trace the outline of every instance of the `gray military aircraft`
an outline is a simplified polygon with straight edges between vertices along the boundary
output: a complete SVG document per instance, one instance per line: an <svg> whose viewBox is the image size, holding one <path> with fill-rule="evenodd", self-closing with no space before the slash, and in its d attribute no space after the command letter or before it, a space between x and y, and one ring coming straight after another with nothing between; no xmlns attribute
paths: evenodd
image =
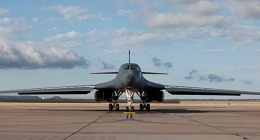
<svg viewBox="0 0 260 140"><path fill-rule="evenodd" d="M173 95L218 95L235 96L239 96L242 94L260 95L260 92L239 91L235 90L230 90L216 89L206 88L188 87L176 86L164 85L152 82L144 78L143 74L168 74L166 73L146 72L142 72L140 66L134 63L130 63L130 49L129 52L129 63L125 63L120 67L118 72L109 72L91 73L94 74L117 74L113 80L107 82L94 85L67 86L63 87L36 88L30 89L8 90L0 91L0 93L17 93L20 95L35 95L58 94L87 94L94 90L95 90L95 101L109 101L109 108L110 112L114 107L118 112L119 108L117 101L122 94L126 93L127 100L126 111L134 111L134 106L132 106L134 94L137 94L140 98L142 102L139 108L141 110L147 109L145 110L150 111L150 106L149 102L154 101L160 102L164 100L164 94L163 89Z"/></svg>

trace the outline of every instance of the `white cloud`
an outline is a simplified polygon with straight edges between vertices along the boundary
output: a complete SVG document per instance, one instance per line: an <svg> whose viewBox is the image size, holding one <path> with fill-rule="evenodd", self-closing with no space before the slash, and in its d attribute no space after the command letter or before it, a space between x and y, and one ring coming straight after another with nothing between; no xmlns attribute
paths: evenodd
<svg viewBox="0 0 260 140"><path fill-rule="evenodd" d="M192 4L197 2L200 1L206 1L204 0L167 0L170 2L178 3L187 4L191 4L192 2Z"/></svg>
<svg viewBox="0 0 260 140"><path fill-rule="evenodd" d="M49 17L45 20L48 22L55 22L61 20L58 18L53 17Z"/></svg>
<svg viewBox="0 0 260 140"><path fill-rule="evenodd" d="M182 9L186 9L188 12L193 14L196 15L198 15L203 16L208 15L206 16L216 14L220 9L220 5L219 1L213 0L167 0L172 4L178 4L178 7L181 7Z"/></svg>
<svg viewBox="0 0 260 140"><path fill-rule="evenodd" d="M7 44L1 43L0 46L0 69L8 69L12 68L19 69L28 69L49 68L63 68L67 69L72 68L76 66L85 66L85 68L88 64L87 60L83 57L77 55L74 51L67 49L53 48L49 48L43 47L36 43L30 42L18 42L20 43L15 43Z"/></svg>
<svg viewBox="0 0 260 140"><path fill-rule="evenodd" d="M132 12L133 11L122 9L121 9L117 11L117 14L121 16L127 16L131 14Z"/></svg>
<svg viewBox="0 0 260 140"><path fill-rule="evenodd" d="M241 18L251 18L260 19L260 1L258 0L230 0L230 4L229 4L231 12L234 16Z"/></svg>
<svg viewBox="0 0 260 140"><path fill-rule="evenodd" d="M207 50L204 52L209 53L223 53L224 51L225 50L218 49L215 49L211 50Z"/></svg>
<svg viewBox="0 0 260 140"><path fill-rule="evenodd" d="M31 41L27 41L29 35L25 32L32 27L26 23L26 19L22 18L18 18L10 19L5 18L0 20L4 23L0 24L0 69L13 69L11 68L20 69L27 69L50 68L60 68L67 69L72 68L77 66L88 67L88 61L82 56L77 55L77 53L72 50L68 48L60 48L60 46L53 47L46 43L40 43L42 42L36 43ZM66 37L73 38L78 34L72 31L66 34ZM3 24L7 22L9 24Z"/></svg>
<svg viewBox="0 0 260 140"><path fill-rule="evenodd" d="M163 3L161 9L156 9L151 11L147 11L139 14L143 19L146 19L146 24L149 29L156 30L162 30L158 32L164 32L163 36L164 35L169 37L168 39L175 41L187 41L194 40L201 41L215 37L219 37L227 39L234 43L234 46L239 47L257 46L260 45L260 27L258 27L257 21L251 20L242 20L235 18L227 12L230 8L225 6L230 3L229 7L230 6L232 10L232 13L238 17L257 18L260 14L259 10L260 5L258 0L253 0L249 1L245 0L231 0L230 2L213 0L168 0L168 3ZM119 10L119 13L130 16L129 11ZM165 8L165 10L161 10L165 5L163 4L167 4L174 9L167 9L168 7ZM154 5L146 1L146 5Z"/></svg>
<svg viewBox="0 0 260 140"><path fill-rule="evenodd" d="M167 0L170 2L168 3L164 3L173 7L173 9L171 10L164 10L166 11L158 10L149 10L144 13L143 16L147 18L146 25L149 27L161 27L174 28L177 26L207 26L220 27L229 25L230 23L229 19L224 16L218 14L221 8L221 4L217 1L213 0ZM140 17L140 12L139 15Z"/></svg>
<svg viewBox="0 0 260 140"><path fill-rule="evenodd" d="M0 8L0 14L6 14L10 13L10 11L6 9Z"/></svg>
<svg viewBox="0 0 260 140"><path fill-rule="evenodd" d="M1 18L0 20L0 24L9 24L11 21L11 19L9 18Z"/></svg>
<svg viewBox="0 0 260 140"><path fill-rule="evenodd" d="M220 9L220 7L219 3L218 3L214 1L199 1L195 0L197 1L193 3L186 6L185 8L189 11L190 11L190 13L201 16L207 16L216 14Z"/></svg>
<svg viewBox="0 0 260 140"><path fill-rule="evenodd" d="M23 18L12 18L14 19L8 18L0 18L0 41L2 41L17 40L23 39L27 37L27 33L26 35L23 31L33 28L31 26L27 24L25 19Z"/></svg>
<svg viewBox="0 0 260 140"><path fill-rule="evenodd" d="M109 47L120 48L134 46L150 46L147 44L153 44L155 45L157 41L161 40L163 41L160 33L152 32L147 32L140 30L134 30L123 28L119 29L113 29L101 31L95 30L90 31L90 32L85 35L86 38L89 43L93 43L96 46L104 46Z"/></svg>
<svg viewBox="0 0 260 140"><path fill-rule="evenodd" d="M70 19L81 16L85 13L86 13L86 10L80 7L76 6L63 6L60 5L56 6L50 6L45 9L52 10L54 10L61 14L62 14L64 19Z"/></svg>
<svg viewBox="0 0 260 140"><path fill-rule="evenodd" d="M241 47L256 46L260 45L260 27L254 26L245 26L239 25L241 26L235 26L232 28L231 29L232 31L229 36L234 42L237 46Z"/></svg>
<svg viewBox="0 0 260 140"><path fill-rule="evenodd" d="M47 42L56 41L70 39L75 39L82 38L83 36L83 35L75 31L71 31L63 34L57 34L53 36L52 36L47 37L43 40Z"/></svg>
<svg viewBox="0 0 260 140"><path fill-rule="evenodd" d="M78 45L80 44L75 41L72 41L65 40L61 41L56 41L50 42L46 42L45 41L46 45L60 48L62 47L65 48L72 48L76 46L80 46Z"/></svg>
<svg viewBox="0 0 260 140"><path fill-rule="evenodd" d="M79 45L74 43L79 40L86 40L91 46L102 47L106 47L105 52L110 53L119 53L123 52L127 48L132 48L140 51L138 52L143 52L150 47L164 46L164 45L168 46L174 43L187 43L191 42L195 43L199 40L200 41L206 40L213 37L220 37L230 39L235 42L236 45L240 47L246 47L249 45L256 45L251 42L260 42L259 35L260 32L258 28L250 29L245 28L241 28L234 26L229 26L228 30L226 27L221 28L198 26L200 27L184 27L172 28L168 30L161 29L155 30L146 31L140 30L133 30L124 28L118 29L97 30L95 29L86 33L82 33L74 31L72 31L65 33L61 33L51 36L45 38L44 41L53 44L56 46L66 46ZM206 50L205 53L222 53L225 51L218 49L212 50ZM243 36L240 35L243 34Z"/></svg>
<svg viewBox="0 0 260 140"><path fill-rule="evenodd" d="M111 18L107 18L103 17L101 13L90 13L87 9L77 6L67 6L58 5L54 6L51 6L43 8L41 9L44 10L52 10L57 12L62 15L63 15L63 19L70 21L77 20L85 20L94 19L96 18L104 21L108 21L112 20ZM50 17L46 20L51 22L56 21L59 19L54 17Z"/></svg>
<svg viewBox="0 0 260 140"><path fill-rule="evenodd" d="M39 22L41 20L38 18L32 18L32 22L35 23Z"/></svg>
<svg viewBox="0 0 260 140"><path fill-rule="evenodd" d="M222 16L200 16L189 14L180 14L165 13L161 14L156 14L149 19L147 25L150 27L167 27L186 26L213 26L217 27L226 26L228 23L226 19Z"/></svg>

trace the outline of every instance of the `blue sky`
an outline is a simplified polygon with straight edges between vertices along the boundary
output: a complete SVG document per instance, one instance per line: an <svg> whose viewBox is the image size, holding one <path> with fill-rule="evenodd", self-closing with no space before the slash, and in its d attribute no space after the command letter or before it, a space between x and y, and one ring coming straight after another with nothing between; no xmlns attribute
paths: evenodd
<svg viewBox="0 0 260 140"><path fill-rule="evenodd" d="M51 0L39 1L13 1L1 0L0 5L0 90L12 89L57 86L94 84L112 79L114 75L90 75L89 72L117 71L121 64L128 61L128 50L132 50L132 62L138 63L143 71L168 72L169 76L146 76L147 79L160 83L174 85L217 88L256 91L260 91L259 85L260 81L260 2L256 0L157 0L152 1L144 0L87 1L81 0L74 1L70 0L56 1ZM165 95L169 98L179 98L179 96ZM241 98L255 98L255 96L242 96Z"/></svg>

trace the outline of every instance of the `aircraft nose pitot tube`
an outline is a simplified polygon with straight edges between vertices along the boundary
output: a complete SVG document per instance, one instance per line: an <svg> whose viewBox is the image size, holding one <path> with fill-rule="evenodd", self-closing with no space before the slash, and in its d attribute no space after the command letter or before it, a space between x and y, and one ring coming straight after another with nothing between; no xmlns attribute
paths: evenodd
<svg viewBox="0 0 260 140"><path fill-rule="evenodd" d="M134 87L136 83L136 79L134 74L133 73L129 73L125 75L123 81L124 86L127 88L133 88Z"/></svg>

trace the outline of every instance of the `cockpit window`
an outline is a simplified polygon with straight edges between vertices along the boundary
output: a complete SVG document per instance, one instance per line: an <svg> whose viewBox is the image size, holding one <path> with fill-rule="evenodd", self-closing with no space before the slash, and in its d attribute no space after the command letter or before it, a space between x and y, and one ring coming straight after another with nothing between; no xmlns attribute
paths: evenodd
<svg viewBox="0 0 260 140"><path fill-rule="evenodd" d="M129 65L125 65L123 69L125 70L129 70Z"/></svg>
<svg viewBox="0 0 260 140"><path fill-rule="evenodd" d="M129 70L132 69L130 70L140 71L140 70L139 66L135 65L125 65L121 68L124 70Z"/></svg>
<svg viewBox="0 0 260 140"><path fill-rule="evenodd" d="M131 70L141 71L140 70L140 68L136 65L131 65Z"/></svg>

